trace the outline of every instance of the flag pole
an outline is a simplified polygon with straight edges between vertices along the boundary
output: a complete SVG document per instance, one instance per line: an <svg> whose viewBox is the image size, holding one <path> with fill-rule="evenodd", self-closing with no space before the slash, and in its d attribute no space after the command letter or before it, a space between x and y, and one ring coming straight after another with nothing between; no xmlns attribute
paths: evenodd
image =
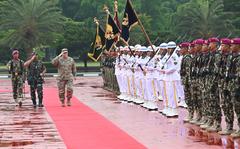
<svg viewBox="0 0 240 149"><path fill-rule="evenodd" d="M143 25L138 16L134 8L133 10L137 18L139 25L141 29L144 34L147 41L151 47L154 53L155 53L155 48L154 50L153 46L152 42L151 42L149 37L146 32L144 27L143 26ZM132 0L128 0L132 8L133 8L131 1Z"/></svg>

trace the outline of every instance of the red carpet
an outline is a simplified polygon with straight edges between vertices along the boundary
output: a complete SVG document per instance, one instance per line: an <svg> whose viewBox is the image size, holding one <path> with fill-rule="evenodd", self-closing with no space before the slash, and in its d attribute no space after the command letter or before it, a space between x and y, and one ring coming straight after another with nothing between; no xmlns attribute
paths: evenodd
<svg viewBox="0 0 240 149"><path fill-rule="evenodd" d="M123 148L130 149L141 149L145 147L119 128L102 116L85 105L75 98L72 99L72 105L74 106L68 107L61 107L58 98L58 94L56 89L50 88L45 88L44 97L44 101L45 107L47 111L53 120L68 149L125 149Z"/></svg>

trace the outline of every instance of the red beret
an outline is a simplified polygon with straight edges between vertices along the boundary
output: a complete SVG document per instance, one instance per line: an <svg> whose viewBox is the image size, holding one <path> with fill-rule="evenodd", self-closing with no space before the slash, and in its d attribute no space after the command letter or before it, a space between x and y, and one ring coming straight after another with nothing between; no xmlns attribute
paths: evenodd
<svg viewBox="0 0 240 149"><path fill-rule="evenodd" d="M215 37L211 38L209 38L208 41L210 43L215 42L219 42L219 39Z"/></svg>
<svg viewBox="0 0 240 149"><path fill-rule="evenodd" d="M204 40L204 44L208 45L209 44L208 40Z"/></svg>
<svg viewBox="0 0 240 149"><path fill-rule="evenodd" d="M19 51L17 50L13 50L12 55L17 54L15 53L19 53Z"/></svg>
<svg viewBox="0 0 240 149"><path fill-rule="evenodd" d="M240 45L240 38L235 38L231 40L231 44L236 44Z"/></svg>
<svg viewBox="0 0 240 149"><path fill-rule="evenodd" d="M189 47L190 45L190 43L188 42L184 42L180 44L180 48Z"/></svg>
<svg viewBox="0 0 240 149"><path fill-rule="evenodd" d="M221 38L221 44L226 44L230 45L231 44L231 40L227 38L223 38L222 40Z"/></svg>
<svg viewBox="0 0 240 149"><path fill-rule="evenodd" d="M202 39L197 39L196 41L195 39L195 44L199 44L200 45L204 44L204 40Z"/></svg>
<svg viewBox="0 0 240 149"><path fill-rule="evenodd" d="M195 45L195 40L190 43L190 47L194 47Z"/></svg>

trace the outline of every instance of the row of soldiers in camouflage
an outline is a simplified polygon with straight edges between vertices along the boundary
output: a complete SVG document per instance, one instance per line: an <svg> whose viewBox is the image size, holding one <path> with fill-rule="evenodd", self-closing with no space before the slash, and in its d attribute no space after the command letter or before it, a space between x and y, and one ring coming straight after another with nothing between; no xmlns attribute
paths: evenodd
<svg viewBox="0 0 240 149"><path fill-rule="evenodd" d="M163 43L158 47L147 47L139 45L127 47L119 47L120 51L115 63L115 73L119 87L120 92L119 99L138 104L150 110L156 110L160 109L157 104L157 100L163 100L164 108L158 111L169 117L177 117L178 113L177 109L179 106L186 107L184 99L184 92L180 77L181 56L178 53L179 47L177 47L175 42L171 42L167 43ZM159 49L158 52L152 50L154 49Z"/></svg>
<svg viewBox="0 0 240 149"><path fill-rule="evenodd" d="M186 104L187 102L189 115L185 121L200 126L201 128L211 132L217 132L222 135L230 135L234 137L240 137L240 130L235 131L233 130L234 116L234 110L237 116L238 126L240 128L240 38L236 38L231 40L226 38L220 40L216 38L211 38L207 40L198 39L191 43L183 43L180 45L183 56L181 72L182 81L184 85ZM225 116L225 121L228 127L223 131L221 125L222 115L222 110Z"/></svg>
<svg viewBox="0 0 240 149"><path fill-rule="evenodd" d="M25 68L27 68L27 77L28 83L30 86L31 98L35 109L37 107L36 94L35 92L37 91L38 97L38 107L43 107L43 91L44 75L46 72L46 68L43 64L41 60L38 59L38 54L34 52L32 53L31 57L28 61L24 62L23 60L19 59L19 51L17 50L13 50L12 55L13 59L9 61L7 65L9 72L11 75L12 84L13 92L13 97L15 101L19 106L20 107L22 106L23 96L24 95L23 90L25 87L24 85L26 73ZM59 93L59 98L63 107L65 106L65 89L67 89L67 96L66 94L67 101L67 105L71 107L71 100L73 92L73 79L75 78L76 72L76 67L73 58L69 57L68 54L68 50L66 49L62 49L62 52L57 57L52 60L52 64L58 68L58 72L59 74L57 78L58 82L57 82Z"/></svg>

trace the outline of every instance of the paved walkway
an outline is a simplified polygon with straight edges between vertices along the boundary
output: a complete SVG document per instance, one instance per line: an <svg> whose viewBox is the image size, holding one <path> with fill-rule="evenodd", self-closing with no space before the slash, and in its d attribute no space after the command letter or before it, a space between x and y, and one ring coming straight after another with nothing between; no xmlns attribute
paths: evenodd
<svg viewBox="0 0 240 149"><path fill-rule="evenodd" d="M22 108L17 107L13 101L10 84L10 80L0 80L0 139L0 147L11 148L48 149L65 149L66 147L58 133L56 128L48 114L44 108L40 108L34 109L31 102L30 98L26 93L26 98Z"/></svg>
<svg viewBox="0 0 240 149"><path fill-rule="evenodd" d="M182 120L186 113L186 109L179 109L180 115L178 119L168 119L157 112L150 112L136 105L127 103L122 103L115 98L115 95L102 89L102 81L101 77L80 77L74 83L74 96L78 98L83 103L105 117L138 141L149 148L157 149L158 148L180 149L187 148L202 149L213 148L222 148L219 146L210 146L205 143L194 140L189 137L186 125L184 125ZM31 107L31 103L29 95L27 95L22 109L15 107L11 94L11 90L10 81L6 79L1 79L0 82L0 139L0 147L12 147L13 146L23 148L66 148L50 117L46 112L44 108L35 110ZM47 78L45 86L56 87L56 80L53 78ZM43 100L47 100L46 96Z"/></svg>

